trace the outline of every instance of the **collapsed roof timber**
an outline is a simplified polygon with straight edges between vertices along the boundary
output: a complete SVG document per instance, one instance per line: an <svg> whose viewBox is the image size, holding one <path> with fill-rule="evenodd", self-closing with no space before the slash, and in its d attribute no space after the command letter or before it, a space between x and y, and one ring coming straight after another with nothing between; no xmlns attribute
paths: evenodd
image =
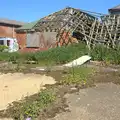
<svg viewBox="0 0 120 120"><path fill-rule="evenodd" d="M77 39L86 41L86 42L89 47L92 45L96 44L96 42L104 43L108 45L109 46L115 47L116 43L117 40L117 43L120 39L120 34L119 30L120 22L120 15L115 15L117 14L111 15L106 15L97 17L88 13L81 10L76 9L69 7L66 8L60 11L54 13L39 20L28 24L22 27L17 29L18 32L25 31L27 32L34 31L40 32L45 31L54 31L58 33L57 38L56 38L58 42L60 40L62 35L64 31L66 31L72 35L73 33L77 33Z"/></svg>
<svg viewBox="0 0 120 120"><path fill-rule="evenodd" d="M86 18L90 19L88 20L95 19L95 17L87 13L80 11L80 10L69 7L68 7L64 9L54 13L43 18L37 21L30 23L29 23L22 27L17 29L17 31L41 31L54 30L52 31L56 30L57 31L63 27L63 23L64 24L66 23L69 28L73 22L74 24L74 19L78 19L76 18L79 17L80 14L82 14L86 15Z"/></svg>

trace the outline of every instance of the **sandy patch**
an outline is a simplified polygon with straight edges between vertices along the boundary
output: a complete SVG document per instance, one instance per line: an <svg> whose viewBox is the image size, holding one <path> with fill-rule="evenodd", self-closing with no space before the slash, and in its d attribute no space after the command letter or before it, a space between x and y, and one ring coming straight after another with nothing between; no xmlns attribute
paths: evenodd
<svg viewBox="0 0 120 120"><path fill-rule="evenodd" d="M5 109L9 103L13 102L14 101L19 100L23 97L29 95L35 94L36 93L46 84L54 84L55 82L55 81L52 77L44 76L46 75L32 74L27 74L17 73L11 74L13 73L4 74L0 73L0 109Z"/></svg>

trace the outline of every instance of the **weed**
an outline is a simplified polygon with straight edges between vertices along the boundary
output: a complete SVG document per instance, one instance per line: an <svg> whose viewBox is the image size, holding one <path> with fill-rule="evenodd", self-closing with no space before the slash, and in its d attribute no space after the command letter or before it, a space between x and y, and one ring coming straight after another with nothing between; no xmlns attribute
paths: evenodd
<svg viewBox="0 0 120 120"><path fill-rule="evenodd" d="M13 102L11 106L10 104L8 108L5 113L4 111L2 115L4 117L9 117L13 118L17 120L21 120L21 117L23 120L23 118L25 119L29 117L33 119L38 117L41 110L45 108L51 103L55 101L56 97L55 93L51 89L49 90L44 90L35 95L34 95L30 97L25 97L27 98L18 102ZM2 114L2 111L1 112Z"/></svg>
<svg viewBox="0 0 120 120"><path fill-rule="evenodd" d="M113 48L108 48L104 46L100 45L97 46L93 49L91 51L91 55L93 60L104 61L107 63L112 64L120 64L120 51L119 53L120 49L120 48L112 49Z"/></svg>
<svg viewBox="0 0 120 120"><path fill-rule="evenodd" d="M75 84L86 84L88 80L90 75L94 73L94 70L92 68L82 67L74 67L76 68L71 68L68 74L63 77L63 80L60 81L61 84L68 84L66 85Z"/></svg>
<svg viewBox="0 0 120 120"><path fill-rule="evenodd" d="M63 64L71 61L85 54L87 54L87 49L85 45L83 44L78 44L74 45L66 46L55 48L50 49L47 51L32 53L20 53L16 52L12 53L0 53L1 57L0 56L1 60L9 61L13 63L16 63L20 61L24 63L26 61L28 63L32 63L29 61L35 61L36 64L42 64L46 65L47 63L47 65L52 63L53 64Z"/></svg>
<svg viewBox="0 0 120 120"><path fill-rule="evenodd" d="M17 53L19 52L10 53L0 52L0 61L9 61L13 63L17 63L20 62L26 64L35 64L46 65L48 66L52 64L53 65L60 64L64 64L80 57L83 55L87 55L89 54L92 58L92 60L103 61L110 64L120 64L120 49L119 47L115 49L104 47L106 46L101 45L97 45L89 51L85 44L81 43L77 44L66 46L49 49L48 51L37 52L33 53Z"/></svg>

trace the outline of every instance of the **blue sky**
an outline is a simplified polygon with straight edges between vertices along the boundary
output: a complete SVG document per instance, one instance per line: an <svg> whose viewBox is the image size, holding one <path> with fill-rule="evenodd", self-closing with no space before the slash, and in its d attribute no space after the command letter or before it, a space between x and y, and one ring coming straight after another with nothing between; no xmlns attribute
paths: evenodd
<svg viewBox="0 0 120 120"><path fill-rule="evenodd" d="M76 8L92 11L103 13L107 13L108 9L117 5L120 4L119 0L1 0L0 3L1 4L0 11L0 17L2 18L6 18L16 20L27 22L30 22L36 20L49 14L64 8L68 6L70 6Z"/></svg>

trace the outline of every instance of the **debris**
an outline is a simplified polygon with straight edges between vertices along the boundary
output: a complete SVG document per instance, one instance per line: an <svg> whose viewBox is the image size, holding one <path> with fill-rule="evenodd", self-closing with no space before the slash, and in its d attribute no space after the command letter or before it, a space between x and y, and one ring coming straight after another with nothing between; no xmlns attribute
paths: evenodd
<svg viewBox="0 0 120 120"><path fill-rule="evenodd" d="M26 118L26 120L31 120L31 118Z"/></svg>
<svg viewBox="0 0 120 120"><path fill-rule="evenodd" d="M66 67L73 67L82 65L87 62L91 60L91 57L87 55L86 55L84 56L83 56L69 63L64 65Z"/></svg>
<svg viewBox="0 0 120 120"><path fill-rule="evenodd" d="M34 71L35 70L42 71L46 71L46 69L42 67L35 67L37 68L32 68L30 69Z"/></svg>
<svg viewBox="0 0 120 120"><path fill-rule="evenodd" d="M77 88L73 87L75 88L72 88L70 89L74 91L75 90L76 92Z"/></svg>
<svg viewBox="0 0 120 120"><path fill-rule="evenodd" d="M80 90L78 88L72 87L74 88L70 88L70 93L78 92Z"/></svg>

